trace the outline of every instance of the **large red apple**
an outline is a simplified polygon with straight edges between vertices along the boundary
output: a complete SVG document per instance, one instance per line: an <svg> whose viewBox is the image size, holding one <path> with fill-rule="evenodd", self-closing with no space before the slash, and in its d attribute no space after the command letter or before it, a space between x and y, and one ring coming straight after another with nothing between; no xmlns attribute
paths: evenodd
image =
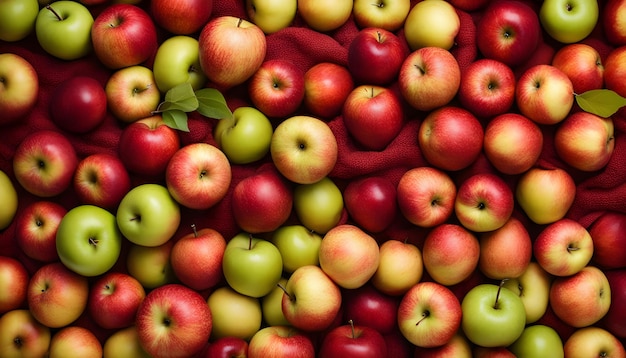
<svg viewBox="0 0 626 358"><path fill-rule="evenodd" d="M200 30L210 19L213 9L213 1L199 0L152 0L150 3L150 12L155 22L169 32L178 35L190 35Z"/></svg>
<svg viewBox="0 0 626 358"><path fill-rule="evenodd" d="M589 232L593 241L593 252L592 261L600 267L607 270L612 269L626 268L626 214L614 211L608 211L599 216L589 227Z"/></svg>
<svg viewBox="0 0 626 358"><path fill-rule="evenodd" d="M394 330L397 326L397 311L399 304L399 296L390 296L382 293L369 283L356 289L343 291L343 297L342 301L344 306L343 313L344 321L352 320L360 326L366 326L374 329L384 335Z"/></svg>
<svg viewBox="0 0 626 358"><path fill-rule="evenodd" d="M331 119L339 114L343 107L344 102L354 87L354 82L348 69L341 65L329 62L322 62L315 65L306 71L304 80L305 88L304 105L314 116L318 116L324 119Z"/></svg>
<svg viewBox="0 0 626 358"><path fill-rule="evenodd" d="M510 109L514 102L515 98L515 76L512 69L507 65L502 62L492 59L483 58L471 63L462 73L458 96L459 100L463 107L471 112L478 117L485 118L490 118L504 113Z"/></svg>
<svg viewBox="0 0 626 358"><path fill-rule="evenodd" d="M341 325L330 330L324 337L319 350L318 355L322 357L336 358L343 357L384 357L387 352L386 344L382 335L374 329L369 327L355 324L351 319L348 324Z"/></svg>
<svg viewBox="0 0 626 358"><path fill-rule="evenodd" d="M104 153L95 153L86 157L79 162L74 176L73 187L81 203L95 205L110 210L115 209L122 199L131 188L131 182L130 177L123 163L119 157L112 154Z"/></svg>
<svg viewBox="0 0 626 358"><path fill-rule="evenodd" d="M94 78L85 76L72 77L58 85L53 92L50 103L50 112L52 120L62 129L70 132L79 133L87 133L97 128L104 120L107 114L107 97L103 86L99 81Z"/></svg>
<svg viewBox="0 0 626 358"><path fill-rule="evenodd" d="M56 233L60 222L68 210L63 206L55 202L54 201L37 201L25 207L16 218L15 225L15 237L17 244L27 256L38 261L47 263L55 261L59 259L56 247Z"/></svg>
<svg viewBox="0 0 626 358"><path fill-rule="evenodd" d="M587 91L602 88L604 84L604 68L601 57L597 49L588 44L580 43L575 43L566 45L557 51L552 59L552 65L559 69L569 77L572 82L575 94L581 94Z"/></svg>
<svg viewBox="0 0 626 358"><path fill-rule="evenodd" d="M91 318L101 327L107 329L118 329L127 327L133 325L135 321L135 317L139 306L145 297L145 290L139 281L133 277L125 273L111 271L96 280L91 286L89 296L87 307Z"/></svg>
<svg viewBox="0 0 626 358"><path fill-rule="evenodd" d="M349 215L360 226L366 230L372 232L380 232L387 228L395 218L398 209L396 197L396 188L393 184L387 177L379 176L370 176L355 180L350 181L346 187L343 194L345 205Z"/></svg>
<svg viewBox="0 0 626 358"><path fill-rule="evenodd" d="M294 114L299 108L303 101L305 94L304 76L305 72L293 62L285 59L272 59L264 62L251 78L248 87L250 98L255 107L269 117L274 117L283 118Z"/></svg>
<svg viewBox="0 0 626 358"><path fill-rule="evenodd" d="M381 28L369 27L361 30L351 41L348 50L348 69L357 83L369 85L386 85L397 79L400 68L409 51L407 45L393 32Z"/></svg>

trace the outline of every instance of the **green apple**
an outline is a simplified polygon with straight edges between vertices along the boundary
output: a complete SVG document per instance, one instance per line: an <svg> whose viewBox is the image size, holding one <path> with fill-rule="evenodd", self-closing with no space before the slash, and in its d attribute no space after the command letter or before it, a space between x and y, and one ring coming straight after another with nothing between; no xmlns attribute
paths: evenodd
<svg viewBox="0 0 626 358"><path fill-rule="evenodd" d="M599 17L599 8L597 0L545 0L542 4L539 13L540 21L544 30L554 39L562 43L573 43L581 41L591 34L595 27Z"/></svg>
<svg viewBox="0 0 626 358"><path fill-rule="evenodd" d="M117 225L115 216L105 209L92 205L80 205L68 211L62 219L57 229L56 240L56 247L60 259L66 267L83 276L91 277L100 275L112 268L120 256L122 243L122 237Z"/></svg>
<svg viewBox="0 0 626 358"><path fill-rule="evenodd" d="M248 164L262 159L270 150L270 144L273 133L273 128L269 119L261 112L257 108L243 106L234 110L231 118L220 119L214 130L214 135L217 145L226 155L231 163L236 164Z"/></svg>
<svg viewBox="0 0 626 358"><path fill-rule="evenodd" d="M311 230L320 234L324 234L332 228L337 225L341 218L344 207L343 195L335 183L327 176L322 179L312 184L300 184L295 187L294 192L294 207L296 214L302 225Z"/></svg>
<svg viewBox="0 0 626 358"><path fill-rule="evenodd" d="M262 322L262 311L259 299L241 294L227 286L223 286L212 291L207 300L207 303L212 313L212 325L211 340L213 341L223 337L235 337L248 340L261 328Z"/></svg>
<svg viewBox="0 0 626 358"><path fill-rule="evenodd" d="M283 264L280 252L276 246L269 241L259 238L253 237L250 233L241 232L233 237L228 243L224 252L222 266L224 276L229 286L239 293L256 298L264 296L273 290L279 281L282 275Z"/></svg>
<svg viewBox="0 0 626 358"><path fill-rule="evenodd" d="M130 275L140 282L143 287L147 289L153 289L176 281L176 276L170 261L171 253L174 241L170 240L163 244L158 246L152 247L131 244L127 252L126 263L126 267Z"/></svg>
<svg viewBox="0 0 626 358"><path fill-rule="evenodd" d="M160 44L155 55L152 68L156 84L160 91L164 93L177 85L184 83L189 83L195 91L204 87L207 80L206 76L200 67L199 57L199 47L197 39L186 35L179 35L170 37Z"/></svg>
<svg viewBox="0 0 626 358"><path fill-rule="evenodd" d="M295 18L297 9L297 0L246 0L246 7L247 13L251 21L257 25L266 34L271 34L289 26Z"/></svg>
<svg viewBox="0 0 626 358"><path fill-rule="evenodd" d="M53 3L42 8L38 13L35 24L35 30L37 39L42 48L51 55L64 60L74 60L85 56L92 51L91 30L94 22L94 18L88 8L78 2L66 0L61 0Z"/></svg>
<svg viewBox="0 0 626 358"><path fill-rule="evenodd" d="M272 326L292 326L287 319L286 319L282 310L282 301L284 293L283 289L286 285L288 280L283 277L272 291L261 299L261 305L263 318L266 324Z"/></svg>
<svg viewBox="0 0 626 358"><path fill-rule="evenodd" d="M525 309L521 298L513 292L507 289L503 289L501 285L482 283L469 290L464 297L461 304L463 312L461 326L463 331L469 340L475 344L485 347L491 347L508 346L520 337L525 327Z"/></svg>
<svg viewBox="0 0 626 358"><path fill-rule="evenodd" d="M0 202L3 203L0 209L0 230L2 230L9 226L13 220L17 211L18 205L18 197L17 192L11 180L5 172L0 170Z"/></svg>
<svg viewBox="0 0 626 358"><path fill-rule="evenodd" d="M306 228L304 225L291 225L283 226L274 231L271 238L272 243L278 248L281 254L283 265L283 270L289 274L299 267L307 265L319 265L319 249L321 245L322 239L321 235Z"/></svg>
<svg viewBox="0 0 626 358"><path fill-rule="evenodd" d="M563 343L558 333L551 327L544 325L539 324L526 327L519 338L507 348L518 358L535 358L539 357L562 358L564 357L564 352Z"/></svg>
<svg viewBox="0 0 626 358"><path fill-rule="evenodd" d="M171 238L178 228L181 218L179 205L172 197L164 185L148 183L139 185L129 191L120 202L117 212L117 223L122 234L130 241L136 244L146 246L158 246L163 244Z"/></svg>
<svg viewBox="0 0 626 358"><path fill-rule="evenodd" d="M0 40L10 42L22 40L32 32L35 27L35 23L39 10L39 4L37 0L4 0L0 2Z"/></svg>

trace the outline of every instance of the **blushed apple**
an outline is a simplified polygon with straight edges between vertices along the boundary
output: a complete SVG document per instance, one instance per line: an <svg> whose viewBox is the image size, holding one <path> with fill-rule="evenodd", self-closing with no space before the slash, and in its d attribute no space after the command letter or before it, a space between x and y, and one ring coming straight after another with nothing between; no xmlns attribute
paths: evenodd
<svg viewBox="0 0 626 358"><path fill-rule="evenodd" d="M522 275L527 269L532 257L533 244L530 235L522 222L518 219L512 216L507 221L504 225L494 231L479 233L480 249L478 267L483 274L489 278L498 280L516 278Z"/></svg>
<svg viewBox="0 0 626 358"><path fill-rule="evenodd" d="M521 176L517 183L515 191L515 199L527 216L534 222L538 224L546 224L554 222L564 217L572 205L576 194L576 183L570 174L565 170L558 168L544 168L536 167L528 170Z"/></svg>
<svg viewBox="0 0 626 358"><path fill-rule="evenodd" d="M421 280L424 271L422 253L420 249L413 244L393 239L389 239L380 245L379 249L380 261L378 267L371 280L372 285L378 290L388 295L397 296L402 295Z"/></svg>
<svg viewBox="0 0 626 358"><path fill-rule="evenodd" d="M604 68L601 57L597 49L587 44L581 43L567 44L561 48L553 55L551 65L559 69L569 77L572 82L574 93L581 94L587 91L602 88L604 84Z"/></svg>
<svg viewBox="0 0 626 358"><path fill-rule="evenodd" d="M516 79L512 69L501 61L487 58L483 58L475 61L468 65L462 74L458 94L459 100L463 107L467 109L479 118L490 118L507 112L513 105L515 98L515 89Z"/></svg>
<svg viewBox="0 0 626 358"><path fill-rule="evenodd" d="M348 69L344 66L330 62L320 62L307 70L304 77L305 93L303 101L304 107L310 111L313 115L329 120L341 113L344 102L354 87L354 82Z"/></svg>
<svg viewBox="0 0 626 358"><path fill-rule="evenodd" d="M450 286L461 282L470 276L477 267L479 259L480 249L479 241L475 235L460 225L454 224L441 224L432 229L425 238L422 250L423 264L430 277L435 281L443 285Z"/></svg>

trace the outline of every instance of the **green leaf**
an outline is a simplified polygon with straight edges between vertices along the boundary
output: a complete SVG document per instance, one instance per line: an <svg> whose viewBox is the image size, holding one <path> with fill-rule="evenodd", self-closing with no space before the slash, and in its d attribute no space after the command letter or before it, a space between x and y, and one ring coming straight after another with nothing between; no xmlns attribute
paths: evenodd
<svg viewBox="0 0 626 358"><path fill-rule="evenodd" d="M183 111L174 109L172 110L168 110L162 113L162 117L166 125L173 129L189 132L188 123L188 119L187 114Z"/></svg>
<svg viewBox="0 0 626 358"><path fill-rule="evenodd" d="M597 89L595 90L591 90L575 96L576 100L581 109L585 111L599 116L604 118L608 118L617 112L621 107L626 106L626 99L615 92L607 89Z"/></svg>
<svg viewBox="0 0 626 358"><path fill-rule="evenodd" d="M205 88L195 92L199 103L197 110L200 114L206 117L217 119L229 118L232 117L232 112L229 108L224 97L221 92L216 89L210 88Z"/></svg>
<svg viewBox="0 0 626 358"><path fill-rule="evenodd" d="M190 112L196 110L200 106L197 98L190 83L183 83L172 88L166 92L164 101L159 106L158 111L163 112L173 110L179 110L185 112Z"/></svg>

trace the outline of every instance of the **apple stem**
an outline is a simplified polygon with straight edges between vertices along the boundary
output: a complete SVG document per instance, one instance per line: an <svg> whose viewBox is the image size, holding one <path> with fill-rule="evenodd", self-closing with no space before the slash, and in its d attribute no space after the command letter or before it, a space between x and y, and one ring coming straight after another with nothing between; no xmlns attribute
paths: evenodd
<svg viewBox="0 0 626 358"><path fill-rule="evenodd" d="M503 288L504 284L508 279L502 279L499 284L495 300L494 305L494 309L498 309L498 303L500 293L502 288Z"/></svg>
<svg viewBox="0 0 626 358"><path fill-rule="evenodd" d="M377 31L377 40L380 44L381 43L383 42L382 37L382 33L379 31Z"/></svg>
<svg viewBox="0 0 626 358"><path fill-rule="evenodd" d="M243 18L239 18L237 23L237 27L240 27L243 22Z"/></svg>
<svg viewBox="0 0 626 358"><path fill-rule="evenodd" d="M193 231L194 237L198 238L196 237L198 237L198 233L196 227L196 225L195 224L191 224L191 227Z"/></svg>
<svg viewBox="0 0 626 358"><path fill-rule="evenodd" d="M46 9L50 11L56 16L59 21L63 21L63 18L52 8L50 4L47 4L45 7Z"/></svg>
<svg viewBox="0 0 626 358"><path fill-rule="evenodd" d="M424 320L430 316L430 312L428 311L424 311L422 314L422 318L416 322L416 326L417 326Z"/></svg>
<svg viewBox="0 0 626 358"><path fill-rule="evenodd" d="M353 339L357 337L355 337L355 332L354 323L352 319L351 318L348 322L351 327L351 334Z"/></svg>
<svg viewBox="0 0 626 358"><path fill-rule="evenodd" d="M287 292L286 287L285 287L280 283L277 284L277 285L292 302L293 300L293 299L291 295Z"/></svg>
<svg viewBox="0 0 626 358"><path fill-rule="evenodd" d="M249 243L248 250L251 250L252 248L253 237L251 233L249 236Z"/></svg>

